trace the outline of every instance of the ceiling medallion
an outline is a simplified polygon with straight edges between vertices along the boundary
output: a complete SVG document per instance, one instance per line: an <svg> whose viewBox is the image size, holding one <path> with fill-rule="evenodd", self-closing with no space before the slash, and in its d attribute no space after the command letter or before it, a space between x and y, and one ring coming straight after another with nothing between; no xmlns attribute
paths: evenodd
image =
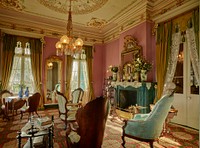
<svg viewBox="0 0 200 148"><path fill-rule="evenodd" d="M73 14L87 14L97 10L103 6L108 0L72 0L72 10ZM68 12L69 4L69 0L41 0L37 0L39 3L50 9L60 13L64 13L67 14Z"/></svg>
<svg viewBox="0 0 200 148"><path fill-rule="evenodd" d="M106 25L107 21L102 19L94 18L93 17L90 21L90 22L87 23L87 26L96 28L100 28L99 29Z"/></svg>
<svg viewBox="0 0 200 148"><path fill-rule="evenodd" d="M15 9L16 10L20 10L24 9L24 7L22 3L24 3L20 0L8 0L4 1L6 0L2 1L2 0L0 2L0 6L2 6L8 8Z"/></svg>

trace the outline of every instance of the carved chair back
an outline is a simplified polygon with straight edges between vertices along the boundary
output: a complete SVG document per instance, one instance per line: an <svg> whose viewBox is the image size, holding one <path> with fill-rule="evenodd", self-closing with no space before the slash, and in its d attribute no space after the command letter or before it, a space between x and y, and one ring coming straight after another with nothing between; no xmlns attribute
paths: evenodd
<svg viewBox="0 0 200 148"><path fill-rule="evenodd" d="M74 90L71 95L72 95L72 102L70 103L79 103L81 100L82 102L82 100L84 93L83 89L82 88L78 88Z"/></svg>
<svg viewBox="0 0 200 148"><path fill-rule="evenodd" d="M83 107L79 108L76 115L76 119L79 127L78 132L81 138L80 137L79 146L80 148L85 147L91 147L100 148L102 144L103 140L105 127L107 119L109 107L109 104L107 98L100 97L89 102Z"/></svg>

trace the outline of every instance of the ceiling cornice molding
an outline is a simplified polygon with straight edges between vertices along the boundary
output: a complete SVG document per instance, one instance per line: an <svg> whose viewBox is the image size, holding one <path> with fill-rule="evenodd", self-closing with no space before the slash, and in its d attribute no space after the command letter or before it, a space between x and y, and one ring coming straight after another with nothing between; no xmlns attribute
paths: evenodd
<svg viewBox="0 0 200 148"><path fill-rule="evenodd" d="M78 37L79 36L87 42L91 43L99 43L108 42L114 39L119 38L120 34L146 21L153 21L157 23L161 22L180 14L184 12L192 9L198 6L199 2L196 0L139 0L135 0L128 6L123 9L109 20L107 22L102 29L87 26L80 23L73 22L73 32L74 36ZM23 31L28 33L57 38L59 38L65 33L66 29L66 20L43 17L33 14L23 13L20 11L13 11L7 10L3 11L3 8L0 8L0 29L7 30L23 32ZM14 14L17 14L18 17L14 17Z"/></svg>
<svg viewBox="0 0 200 148"><path fill-rule="evenodd" d="M175 9L171 9L170 11L167 11L164 13L154 17L153 20L156 24L157 23L165 21L180 14L190 10L194 9L194 8L199 6L199 2L196 0L191 0L187 1L187 3L185 3L176 7Z"/></svg>
<svg viewBox="0 0 200 148"><path fill-rule="evenodd" d="M1 31L1 32L14 35L22 36L26 37L39 38L44 38L44 35L36 33L22 31L18 30L10 29L1 29L0 27Z"/></svg>

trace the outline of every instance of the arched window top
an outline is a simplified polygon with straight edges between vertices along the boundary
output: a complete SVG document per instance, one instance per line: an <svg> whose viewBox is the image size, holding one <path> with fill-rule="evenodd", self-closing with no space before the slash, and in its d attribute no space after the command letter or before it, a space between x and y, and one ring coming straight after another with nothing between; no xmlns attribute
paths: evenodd
<svg viewBox="0 0 200 148"><path fill-rule="evenodd" d="M26 42L25 47L25 55L30 55L30 43Z"/></svg>
<svg viewBox="0 0 200 148"><path fill-rule="evenodd" d="M21 48L22 43L19 41L18 41L16 46L15 49L15 54L22 54L22 46Z"/></svg>
<svg viewBox="0 0 200 148"><path fill-rule="evenodd" d="M24 55L30 55L30 43L28 42L25 43L25 47L22 47L22 42L20 41L18 41L16 46L15 49L15 54L20 54L21 56L24 52Z"/></svg>

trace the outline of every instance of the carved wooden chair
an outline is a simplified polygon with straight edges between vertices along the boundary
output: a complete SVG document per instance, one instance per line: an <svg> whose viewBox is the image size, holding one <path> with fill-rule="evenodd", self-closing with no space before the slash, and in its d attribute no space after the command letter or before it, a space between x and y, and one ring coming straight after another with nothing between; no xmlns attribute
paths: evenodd
<svg viewBox="0 0 200 148"><path fill-rule="evenodd" d="M26 100L22 99L14 99L9 103L8 104L8 109L11 110L12 116L12 120L14 117L14 116L19 114L18 111L19 109L21 114L21 110L23 106L26 106Z"/></svg>
<svg viewBox="0 0 200 148"><path fill-rule="evenodd" d="M2 90L0 93L0 115L3 114L3 120L4 118L9 119L8 114L8 106L6 102L5 103L5 98L11 96L13 96L13 93L8 90Z"/></svg>
<svg viewBox="0 0 200 148"><path fill-rule="evenodd" d="M34 94L28 98L28 106L24 108L21 108L21 120L23 116L23 113L28 112L29 114L28 119L32 116L30 115L34 115L35 112L39 118L39 114L37 112L39 106L41 95L41 94L37 92L37 93Z"/></svg>
<svg viewBox="0 0 200 148"><path fill-rule="evenodd" d="M68 147L72 147L83 148L83 147L88 148L100 148L102 144L103 140L104 132L108 114L109 110L109 105L108 100L107 98L99 97L89 102L83 107L79 108L76 115L76 119L78 126L77 130L72 126L67 130L66 135L66 139Z"/></svg>
<svg viewBox="0 0 200 148"><path fill-rule="evenodd" d="M71 109L75 110L79 110L77 109L82 106L82 100L84 93L83 89L82 88L78 88L74 90L71 95L72 99L67 103L67 106L68 110L73 110Z"/></svg>
<svg viewBox="0 0 200 148"><path fill-rule="evenodd" d="M65 125L65 130L66 128L67 127L69 122L74 122L76 121L75 117L76 113L76 111L72 110L68 110L67 107L68 100L67 99L64 95L63 93L57 91L58 108L59 112L59 116L62 121L64 121Z"/></svg>

